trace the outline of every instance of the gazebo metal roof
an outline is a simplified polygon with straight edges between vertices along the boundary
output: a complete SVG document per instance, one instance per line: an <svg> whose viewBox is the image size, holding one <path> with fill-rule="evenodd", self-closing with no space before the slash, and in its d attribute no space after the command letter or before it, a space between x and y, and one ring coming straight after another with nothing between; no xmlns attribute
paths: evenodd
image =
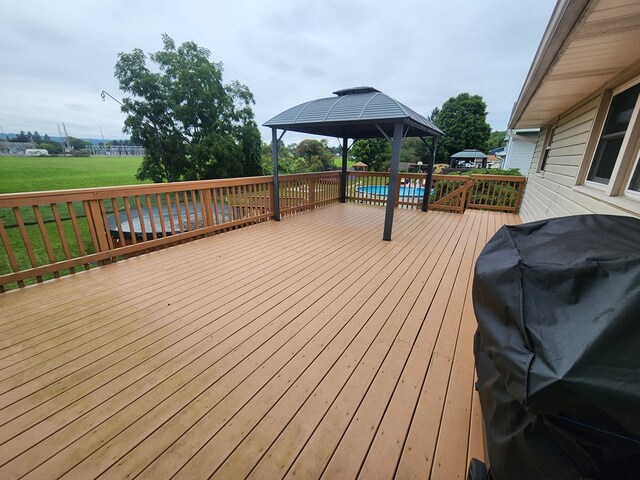
<svg viewBox="0 0 640 480"><path fill-rule="evenodd" d="M354 139L393 136L392 125L401 120L405 126L404 136L440 136L444 133L429 120L405 105L374 88L365 86L334 91L335 97L322 98L303 103L288 109L267 121L263 126L312 134Z"/></svg>
<svg viewBox="0 0 640 480"><path fill-rule="evenodd" d="M474 149L466 149L462 151L452 155L451 157L454 158L488 158L488 155L478 150Z"/></svg>

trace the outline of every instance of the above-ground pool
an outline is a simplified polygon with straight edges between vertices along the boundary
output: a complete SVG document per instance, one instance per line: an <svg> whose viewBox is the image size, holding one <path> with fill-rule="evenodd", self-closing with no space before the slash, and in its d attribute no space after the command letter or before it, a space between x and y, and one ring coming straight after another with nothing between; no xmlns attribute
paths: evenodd
<svg viewBox="0 0 640 480"><path fill-rule="evenodd" d="M194 229L202 227L202 211L200 201L188 204L188 214L184 204L179 204L180 212L176 205L171 205L171 210L164 204L159 210L157 206L143 207L139 211L134 207L130 209L131 221L130 225L126 211L119 212L117 220L114 214L108 216L107 220L110 233L113 238L119 238L118 220L124 239L129 241L134 234L138 241L154 239L153 232L154 228L157 238L172 234L172 224L177 233L188 231L189 223ZM228 205L223 206L217 205L217 217L222 223L231 221L233 218ZM146 239L142 232L142 223L146 234ZM240 216L244 215L244 209L237 214ZM211 205L215 212L216 206ZM190 221L186 221L188 216Z"/></svg>
<svg viewBox="0 0 640 480"><path fill-rule="evenodd" d="M424 195L424 188L411 185L401 185L399 188L399 197L417 197L422 198ZM367 194L377 196L388 196L388 185L382 185L380 186L360 186L356 187L357 191Z"/></svg>

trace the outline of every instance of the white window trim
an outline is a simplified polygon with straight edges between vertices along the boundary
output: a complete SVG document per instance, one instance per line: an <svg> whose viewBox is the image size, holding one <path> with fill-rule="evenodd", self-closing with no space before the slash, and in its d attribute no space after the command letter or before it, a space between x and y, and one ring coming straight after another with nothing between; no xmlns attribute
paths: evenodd
<svg viewBox="0 0 640 480"><path fill-rule="evenodd" d="M603 184L587 180L587 176L593 162L597 147L600 141L605 122L614 96L640 83L640 75L613 89L603 90L583 159L576 180L574 190L632 212L636 213L640 212L640 193L628 189L635 168L638 162L638 144L640 140L640 96L637 101L617 159L608 184Z"/></svg>
<svg viewBox="0 0 640 480"><path fill-rule="evenodd" d="M543 176L545 171L542 169L542 165L546 152L550 151L553 138L556 129L559 121L559 115L551 122L545 126L545 130L543 143L541 151L538 160L536 168L536 174ZM545 163L545 168L547 166ZM548 156L547 161L548 163Z"/></svg>

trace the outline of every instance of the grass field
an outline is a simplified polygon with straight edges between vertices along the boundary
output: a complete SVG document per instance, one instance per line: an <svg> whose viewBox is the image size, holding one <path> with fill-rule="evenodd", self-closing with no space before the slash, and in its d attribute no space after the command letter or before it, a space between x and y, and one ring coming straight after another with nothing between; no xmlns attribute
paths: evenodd
<svg viewBox="0 0 640 480"><path fill-rule="evenodd" d="M0 193L7 193L110 186L136 184L140 183L134 176L141 162L141 157L0 157Z"/></svg>
<svg viewBox="0 0 640 480"><path fill-rule="evenodd" d="M341 168L342 166L342 159L338 157L334 157L333 162L334 166L337 168ZM347 162L347 167L350 168L353 166L354 161L350 159L348 159Z"/></svg>
<svg viewBox="0 0 640 480"><path fill-rule="evenodd" d="M142 159L138 157L11 157L0 157L0 193L10 193L110 186L140 184L135 175ZM6 229L7 235L21 270L31 266L20 232L16 225L15 217L10 209L0 209L0 217ZM26 230L31 242L37 264L47 264L51 261L44 245L43 239L35 220L33 209L24 207L20 209L26 225ZM43 206L41 210L47 234L51 240L54 258L59 261L65 258L56 224L52 222L53 214L50 207ZM73 238L74 234L67 207L61 204L60 211L64 233L68 239ZM80 233L88 253L92 253L94 250L86 221L79 219ZM0 275L12 272L5 250L0 246ZM71 256L79 256L78 246L70 242ZM78 216L84 216L82 207L79 202L74 208Z"/></svg>

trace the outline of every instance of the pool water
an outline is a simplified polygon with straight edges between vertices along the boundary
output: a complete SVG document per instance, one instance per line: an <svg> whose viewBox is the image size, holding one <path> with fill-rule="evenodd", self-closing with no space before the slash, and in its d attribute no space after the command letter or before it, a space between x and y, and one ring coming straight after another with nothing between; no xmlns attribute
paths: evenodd
<svg viewBox="0 0 640 480"><path fill-rule="evenodd" d="M399 188L399 197L424 197L424 188L413 186L409 186L401 185ZM371 195L388 196L388 186L384 185L385 186L367 186L357 187L357 191Z"/></svg>

